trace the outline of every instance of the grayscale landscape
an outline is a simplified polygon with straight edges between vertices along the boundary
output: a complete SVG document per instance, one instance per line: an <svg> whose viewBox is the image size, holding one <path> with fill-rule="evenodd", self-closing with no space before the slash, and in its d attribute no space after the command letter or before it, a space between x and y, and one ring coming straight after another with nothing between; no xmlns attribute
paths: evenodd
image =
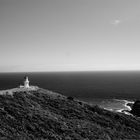
<svg viewBox="0 0 140 140"><path fill-rule="evenodd" d="M139 140L140 138L140 44L140 0L45 0L0 0L0 140Z"/></svg>

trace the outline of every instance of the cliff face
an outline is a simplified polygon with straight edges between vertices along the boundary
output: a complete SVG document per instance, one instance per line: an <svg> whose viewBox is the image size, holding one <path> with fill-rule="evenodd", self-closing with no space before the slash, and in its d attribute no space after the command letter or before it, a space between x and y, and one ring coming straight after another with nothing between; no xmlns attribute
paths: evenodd
<svg viewBox="0 0 140 140"><path fill-rule="evenodd" d="M12 95L0 95L0 139L17 140L15 139L28 140L32 139L34 140L38 139L44 140L42 139L49 140L94 140L98 139L102 140L121 139L140 139L140 119L130 116L124 115L126 114L115 113L102 109L97 106L93 107L87 104L80 101L74 100L72 98L68 98L62 95L46 90L42 89L38 89L37 91L24 91L16 92Z"/></svg>
<svg viewBox="0 0 140 140"><path fill-rule="evenodd" d="M136 102L132 105L131 109L132 107L131 113L136 116L140 117L140 100L139 100L135 101Z"/></svg>

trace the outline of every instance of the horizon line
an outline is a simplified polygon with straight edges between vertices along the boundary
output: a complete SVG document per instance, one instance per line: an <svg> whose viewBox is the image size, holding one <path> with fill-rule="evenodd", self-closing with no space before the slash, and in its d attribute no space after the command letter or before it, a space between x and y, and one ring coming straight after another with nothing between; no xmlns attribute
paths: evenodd
<svg viewBox="0 0 140 140"><path fill-rule="evenodd" d="M54 72L58 73L61 72L59 73L63 72L67 72L65 73L69 72L67 73L72 72L138 72L139 71L140 73L140 70L83 70L79 71L81 70L78 70L74 71L13 71L9 72L11 71L7 72L0 72L1 73L48 73L46 72L51 73L56 73Z"/></svg>

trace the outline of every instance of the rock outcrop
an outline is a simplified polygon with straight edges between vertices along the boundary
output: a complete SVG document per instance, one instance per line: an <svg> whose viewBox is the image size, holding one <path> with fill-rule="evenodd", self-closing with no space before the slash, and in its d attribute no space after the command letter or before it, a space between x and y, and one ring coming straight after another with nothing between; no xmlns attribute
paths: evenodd
<svg viewBox="0 0 140 140"><path fill-rule="evenodd" d="M132 106L132 108L131 113L136 116L140 117L140 100L139 100L135 101L135 102Z"/></svg>

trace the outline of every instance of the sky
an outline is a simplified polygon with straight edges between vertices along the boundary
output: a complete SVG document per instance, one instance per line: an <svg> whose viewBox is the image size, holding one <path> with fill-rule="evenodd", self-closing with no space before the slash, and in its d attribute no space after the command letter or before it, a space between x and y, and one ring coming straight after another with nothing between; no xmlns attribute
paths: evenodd
<svg viewBox="0 0 140 140"><path fill-rule="evenodd" d="M140 70L140 0L0 0L0 72L10 72L43 71L88 71L133 70Z"/></svg>

